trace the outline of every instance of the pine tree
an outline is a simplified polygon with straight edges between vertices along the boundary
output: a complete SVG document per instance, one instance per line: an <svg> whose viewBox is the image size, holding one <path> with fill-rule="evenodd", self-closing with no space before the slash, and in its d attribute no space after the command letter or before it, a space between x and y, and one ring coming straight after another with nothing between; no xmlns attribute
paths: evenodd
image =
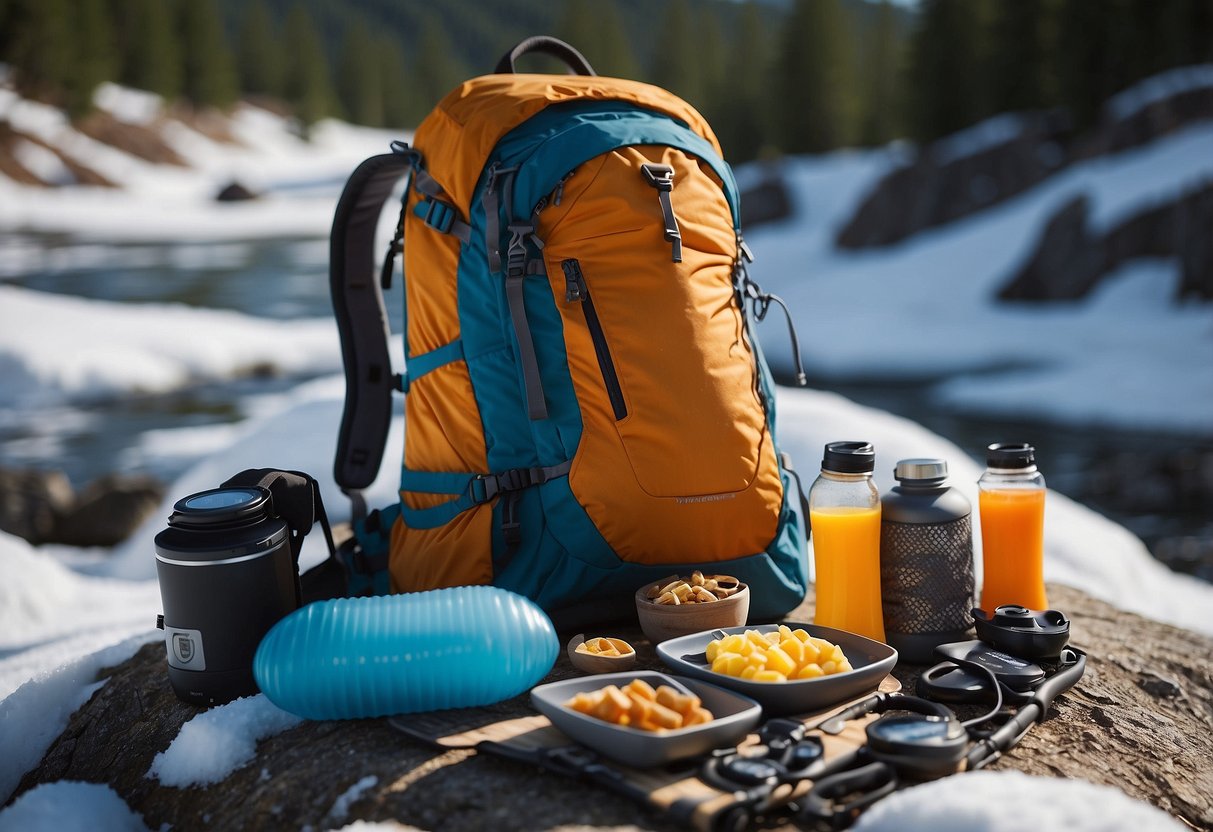
<svg viewBox="0 0 1213 832"><path fill-rule="evenodd" d="M725 52L723 81L713 97L710 119L727 158L735 163L756 158L764 146L770 142L771 124L767 105L769 98L767 85L771 70L768 35L760 16L758 3L747 2L741 11L733 42Z"/></svg>
<svg viewBox="0 0 1213 832"><path fill-rule="evenodd" d="M455 87L468 77L468 73L458 58L445 29L433 13L428 13L421 25L420 46L413 72L418 94L416 101L418 119L426 113Z"/></svg>
<svg viewBox="0 0 1213 832"><path fill-rule="evenodd" d="M851 59L852 36L847 18L838 0L798 0L785 24L777 62L773 107L776 114L779 144L785 152L820 152L839 146L852 138L855 100Z"/></svg>
<svg viewBox="0 0 1213 832"><path fill-rule="evenodd" d="M1077 128L1083 129L1095 123L1104 100L1117 89L1122 79L1121 60L1117 32L1125 30L1120 18L1120 4L1093 5L1087 0L1062 0L1059 12L1057 45L1053 62L1061 101L1072 113Z"/></svg>
<svg viewBox="0 0 1213 832"><path fill-rule="evenodd" d="M705 111L712 109L712 102L719 100L726 80L726 64L725 57L728 52L727 42L723 34L720 21L716 14L710 8L702 11L698 17L696 34L697 48L694 53L696 61L695 69L698 75L702 99L698 106Z"/></svg>
<svg viewBox="0 0 1213 832"><path fill-rule="evenodd" d="M687 0L669 0L658 27L656 45L649 75L651 82L669 90L695 106L703 106L707 96L702 77L699 46L696 42L694 20Z"/></svg>
<svg viewBox="0 0 1213 832"><path fill-rule="evenodd" d="M1041 108L1056 103L1056 84L1049 56L1054 48L1050 42L1053 5L1049 0L1003 0L996 5L993 17L988 64L985 76L989 81L988 108L991 112L1019 111Z"/></svg>
<svg viewBox="0 0 1213 832"><path fill-rule="evenodd" d="M347 27L342 43L338 69L338 93L346 115L354 123L372 126L382 126L384 122L382 78L380 70L380 62L369 28L361 17Z"/></svg>
<svg viewBox="0 0 1213 832"><path fill-rule="evenodd" d="M17 87L25 96L61 105L70 82L70 70L74 48L74 41L71 24L71 8L66 0L11 0L5 14L5 59L12 67Z"/></svg>
<svg viewBox="0 0 1213 832"><path fill-rule="evenodd" d="M622 24L617 3L613 0L565 0L563 16L557 28L558 36L575 47L585 55L598 74L611 77L637 79L642 76L630 41Z"/></svg>
<svg viewBox="0 0 1213 832"><path fill-rule="evenodd" d="M253 0L245 7L237 42L237 66L242 92L279 97L283 96L286 65L285 49L276 25L262 0Z"/></svg>
<svg viewBox="0 0 1213 832"><path fill-rule="evenodd" d="M175 4L170 0L126 0L115 7L117 12L116 29L120 37L121 66L120 77L123 83L134 88L154 92L171 101L181 94L183 87L183 66L180 40L173 22Z"/></svg>
<svg viewBox="0 0 1213 832"><path fill-rule="evenodd" d="M384 126L391 128L408 128L416 126L415 115L417 108L412 102L414 95L414 89L408 74L403 52L398 39L390 34L380 38L376 46L382 100L383 120Z"/></svg>
<svg viewBox="0 0 1213 832"><path fill-rule="evenodd" d="M287 15L284 27L284 42L292 45L289 50L284 91L288 102L294 110L295 114L306 127L333 113L334 101L329 63L313 19L303 5L297 3Z"/></svg>
<svg viewBox="0 0 1213 832"><path fill-rule="evenodd" d="M912 109L907 116L913 136L923 141L931 140L971 125L988 114L983 73L984 36L981 26L981 9L969 0L925 0L918 11L918 24L911 43L910 76L911 92L907 97Z"/></svg>
<svg viewBox="0 0 1213 832"><path fill-rule="evenodd" d="M874 27L863 65L864 79L863 116L860 133L860 143L868 146L881 145L901 135L900 77L902 64L902 49L897 33L893 7L889 0L881 0Z"/></svg>
<svg viewBox="0 0 1213 832"><path fill-rule="evenodd" d="M118 76L118 59L117 48L107 6L103 0L74 0L73 53L75 57L70 66L65 93L65 106L70 116L75 117L83 115L92 108L93 93L98 85L105 81L115 80Z"/></svg>
<svg viewBox="0 0 1213 832"><path fill-rule="evenodd" d="M218 11L212 0L184 0L179 7L179 29L182 39L185 73L184 82L184 95L196 105L225 108L234 103L238 96L237 80L231 53L227 45Z"/></svg>

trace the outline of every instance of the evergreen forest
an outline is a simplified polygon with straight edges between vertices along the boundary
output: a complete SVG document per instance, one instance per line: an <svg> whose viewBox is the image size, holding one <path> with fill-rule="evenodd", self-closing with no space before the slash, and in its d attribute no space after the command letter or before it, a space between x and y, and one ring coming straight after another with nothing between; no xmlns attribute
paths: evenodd
<svg viewBox="0 0 1213 832"><path fill-rule="evenodd" d="M1096 121L1102 101L1134 81L1170 67L1213 61L1213 0L922 0L910 6L867 0L501 0L0 0L0 58L9 80L25 95L60 106L76 119L88 115L95 86L107 80L154 92L182 106L229 108L242 98L293 112L304 126L331 115L369 126L409 128L462 79L491 71L500 55L526 35L546 33L566 39L584 53L600 74L640 79L669 88L695 105L715 127L728 157L738 162L768 154L819 152L842 146L873 146L902 136L928 141L1000 112L1063 107L1080 129ZM526 58L525 70L562 71L544 58Z"/></svg>

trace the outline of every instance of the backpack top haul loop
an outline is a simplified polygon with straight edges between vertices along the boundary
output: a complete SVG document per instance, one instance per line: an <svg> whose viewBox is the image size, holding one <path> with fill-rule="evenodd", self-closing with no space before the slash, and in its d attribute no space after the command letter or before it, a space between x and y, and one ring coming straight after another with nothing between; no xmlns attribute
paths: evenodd
<svg viewBox="0 0 1213 832"><path fill-rule="evenodd" d="M527 38L520 42L500 58L494 71L495 74L517 74L516 64L517 59L528 53L542 53L561 60L575 74L593 77L597 74L583 55L568 43L553 37L541 35Z"/></svg>

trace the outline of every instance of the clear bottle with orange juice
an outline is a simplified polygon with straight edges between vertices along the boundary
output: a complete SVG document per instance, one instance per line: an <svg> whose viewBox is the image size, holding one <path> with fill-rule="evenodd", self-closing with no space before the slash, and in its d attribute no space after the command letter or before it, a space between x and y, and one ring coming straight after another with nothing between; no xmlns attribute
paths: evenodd
<svg viewBox="0 0 1213 832"><path fill-rule="evenodd" d="M885 638L881 597L880 547L881 521L880 495L872 480L875 458L873 446L866 442L832 442L826 444L821 473L809 491L810 523L814 550L816 602L814 623L855 633L883 642Z"/></svg>
<svg viewBox="0 0 1213 832"><path fill-rule="evenodd" d="M1034 446L1024 443L1003 443L987 446L987 468L979 480L979 506L983 555L983 580L980 607L991 616L998 606L1013 604L1036 610L1048 609L1043 578L1043 539L1045 496L1045 480L1036 467Z"/></svg>

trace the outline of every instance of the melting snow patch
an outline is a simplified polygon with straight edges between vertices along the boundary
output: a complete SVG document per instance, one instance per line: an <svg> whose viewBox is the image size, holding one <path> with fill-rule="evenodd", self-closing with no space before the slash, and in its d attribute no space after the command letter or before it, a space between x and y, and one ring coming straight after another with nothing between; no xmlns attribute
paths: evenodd
<svg viewBox="0 0 1213 832"><path fill-rule="evenodd" d="M165 785L183 788L196 785L206 786L223 781L232 772L255 759L257 742L300 724L303 720L276 707L263 695L259 694L208 710L186 723L168 749L156 756L147 776L157 778Z"/></svg>

